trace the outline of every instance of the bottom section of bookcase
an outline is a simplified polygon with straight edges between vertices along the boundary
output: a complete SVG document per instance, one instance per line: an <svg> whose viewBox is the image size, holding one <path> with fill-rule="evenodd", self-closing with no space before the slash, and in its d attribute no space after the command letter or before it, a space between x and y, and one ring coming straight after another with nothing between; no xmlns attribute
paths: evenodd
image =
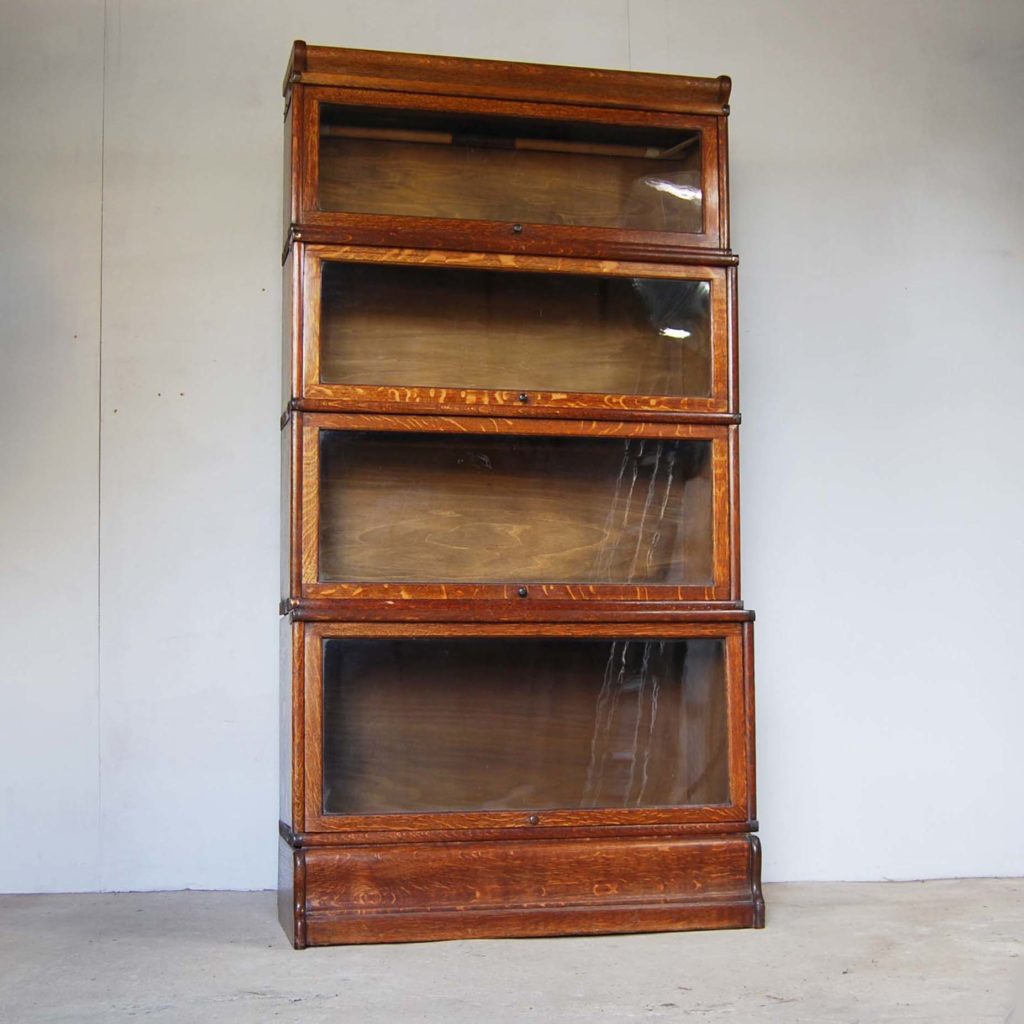
<svg viewBox="0 0 1024 1024"><path fill-rule="evenodd" d="M321 945L420 941L465 938L550 936L753 927L763 927L764 907L760 885L760 845L756 836L744 833L723 836L512 840L295 847L281 839L278 910L284 930L296 948Z"/></svg>

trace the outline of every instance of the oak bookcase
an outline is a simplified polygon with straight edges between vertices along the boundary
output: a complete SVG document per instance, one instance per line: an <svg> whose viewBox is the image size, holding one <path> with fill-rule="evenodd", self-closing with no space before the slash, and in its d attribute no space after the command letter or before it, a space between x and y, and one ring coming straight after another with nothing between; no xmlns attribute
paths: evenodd
<svg viewBox="0 0 1024 1024"><path fill-rule="evenodd" d="M519 936L756 926L763 923L754 785L752 619L740 600L739 558L736 258L729 248L727 122L730 81L317 47L295 42L285 80L283 538L280 918L295 946L481 936Z"/></svg>

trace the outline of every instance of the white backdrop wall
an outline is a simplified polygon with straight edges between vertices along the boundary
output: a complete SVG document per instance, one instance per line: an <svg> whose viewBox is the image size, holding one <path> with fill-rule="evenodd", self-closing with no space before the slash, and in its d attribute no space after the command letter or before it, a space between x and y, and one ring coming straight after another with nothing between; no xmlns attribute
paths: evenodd
<svg viewBox="0 0 1024 1024"><path fill-rule="evenodd" d="M788 0L516 0L331 0L187 2L180 0L8 0L0 16L2 246L2 618L0 622L0 891L273 886L276 848L277 453L281 130L280 80L291 41L734 77L732 130L734 245L741 254L745 598L758 613L760 815L770 880L1024 874L1023 689L1020 666L1024 408L1024 192L1024 6L1017 0Z"/></svg>

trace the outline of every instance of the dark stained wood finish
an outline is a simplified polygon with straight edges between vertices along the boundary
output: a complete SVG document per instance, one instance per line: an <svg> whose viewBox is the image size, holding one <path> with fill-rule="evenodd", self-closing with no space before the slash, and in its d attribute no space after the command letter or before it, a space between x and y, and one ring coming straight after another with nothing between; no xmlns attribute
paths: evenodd
<svg viewBox="0 0 1024 1024"><path fill-rule="evenodd" d="M632 396L621 396L618 408L599 395L581 395L578 409L572 409L573 398L567 398L564 392L528 392L528 403L522 403L520 391L476 391L469 389L424 389L339 385L331 387L337 398L323 399L293 399L282 418L282 424L288 411L311 412L361 412L394 415L406 414L473 415L525 418L548 418L559 417L574 419L584 414L587 419L612 421L671 422L724 426L740 424L740 414L696 411L681 413L657 409L664 399L654 396L636 402L637 408L630 408Z"/></svg>
<svg viewBox="0 0 1024 1024"><path fill-rule="evenodd" d="M510 239L511 223L489 227L486 221L464 222L464 230L479 236L486 250L588 255L644 258L660 252L666 259L688 259L687 250L697 247L728 249L728 209L721 175L725 169L725 126L731 81L725 76L713 79L572 68L307 46L296 42L283 86L292 120L287 140L295 157L290 167L295 205L285 204L296 232L312 240L384 243L387 235L394 243L425 247L445 247L439 232L452 234L437 218L374 218L368 222L353 216L325 213L316 207L319 102L369 109L461 112L466 114L556 120L569 124L592 123L702 131L705 218L702 232L658 239L657 232L600 232L589 237L584 229L527 230Z"/></svg>
<svg viewBox="0 0 1024 1024"><path fill-rule="evenodd" d="M454 252L492 252L511 256L523 255L655 263L663 266L732 267L739 265L739 256L732 251L700 246L698 236L675 236L654 232L619 232L619 237L609 240L600 228L536 226L517 232L513 223L494 224L490 222L449 222L426 218L398 217L364 214L313 213L301 224L292 226L285 241L282 263L290 246L299 241L314 244L372 246L391 248L439 249Z"/></svg>
<svg viewBox="0 0 1024 1024"><path fill-rule="evenodd" d="M296 42L286 75L282 487L280 921L293 945L764 926L755 796L753 614L741 606L739 547L737 256L729 250L728 81L315 47ZM456 438L493 461L506 438L533 449L548 438L640 444L709 443L712 508L708 581L637 579L617 565L608 580L566 581L522 571L531 557L566 575L573 547L594 526L584 510L603 494L596 464L543 495L529 472L498 501L424 481L422 459L395 458L390 443L360 465L349 453L336 479L362 480L339 499L321 486L320 431L345 431L395 440ZM567 781L586 746L585 673L563 666L542 696L527 664L499 652L539 641L679 641L687 637L722 643L722 700L672 730L676 735L726 736L725 779L706 780L665 807L604 794L590 806ZM710 376L708 388L669 387L674 369L656 363L631 382L631 340L622 318L588 308L589 281L633 278L711 281L708 365L683 374ZM498 531L534 530L525 559L505 562L510 578L387 580L383 563L409 564L397 526L422 512ZM346 676L325 680L324 643L333 638L401 645L479 640L500 644L490 666L481 654L447 690L439 663L396 675L376 655L366 658L348 704L336 704ZM692 139L676 154L701 181L700 223L624 222L616 175L663 162L637 150ZM482 166L524 162L544 167L529 197L485 188L478 174L451 184L446 169L474 123L509 148L470 155ZM497 807L467 797L459 779L504 743L490 788L524 785L505 744L513 720L522 734L522 757L542 766L532 791ZM431 270L443 282L449 317L420 332L430 295L366 293L374 268ZM508 280L510 300L554 309L553 322L479 313L473 270ZM324 263L371 268L355 306L321 305ZM470 381L473 360L505 372L513 344L532 377ZM363 483L406 492L395 513L375 513ZM427 760L423 780L407 760L418 734L448 767ZM574 174L590 175L591 195L582 206L564 189ZM352 797L325 807L324 780L333 774ZM652 548L652 564L671 565L672 542L660 535ZM324 565L340 559L342 579L322 580ZM563 357L572 369L564 384L551 377ZM654 716L638 699L634 730ZM657 756L671 758L670 741L660 737ZM552 283L530 292L531 273ZM686 537L687 557L700 557L692 537ZM402 321L386 308L405 302Z"/></svg>
<svg viewBox="0 0 1024 1024"><path fill-rule="evenodd" d="M758 912L751 878L754 852L748 836L680 839L659 838L445 843L358 847L319 847L294 852L303 858L304 901L295 893L304 910L305 940L309 945L409 941L498 936L532 936L755 926Z"/></svg>
<svg viewBox="0 0 1024 1024"><path fill-rule="evenodd" d="M753 618L753 612L742 609L742 602L678 601L646 598L607 600L601 591L591 591L587 600L546 596L543 601L518 599L518 593L507 593L504 598L485 598L455 595L455 587L452 596L445 597L435 589L433 597L420 598L387 596L369 598L361 596L310 599L288 598L281 602L281 614L288 614L296 621L326 621L341 620L355 622L397 621L413 623L472 621L504 623L591 622L625 623L632 622L724 622L747 621ZM536 596L536 588L528 588L528 594Z"/></svg>
<svg viewBox="0 0 1024 1024"><path fill-rule="evenodd" d="M631 110L619 110L419 95L411 102L420 114L459 116L483 116L628 128L661 129L700 134L701 227L686 231L527 222L524 215L496 220L409 215L381 212L345 212L321 208L321 106L342 103L387 111L404 111L411 105L408 95L348 89L340 96L337 90L304 88L300 101L302 125L293 129L292 138L301 140L302 167L298 198L299 220L293 224L293 237L297 239L413 247L662 261L688 261L692 250L706 248L722 251L717 117L681 116ZM332 173L329 163L323 170L329 178Z"/></svg>
<svg viewBox="0 0 1024 1024"><path fill-rule="evenodd" d="M726 76L706 78L545 65L307 45L304 41L295 41L282 88L285 96L298 84L388 90L404 93L438 94L497 99L508 98L681 113L727 114L732 81Z"/></svg>
<svg viewBox="0 0 1024 1024"><path fill-rule="evenodd" d="M513 839L537 840L555 839L646 838L655 837L684 838L752 833L759 828L757 820L703 821L616 823L565 826L528 823L501 828L446 828L361 830L321 832L300 832L293 830L283 822L279 822L279 833L292 848L380 845L409 842L432 842L443 843L455 841L484 842Z"/></svg>
<svg viewBox="0 0 1024 1024"><path fill-rule="evenodd" d="M718 245L724 250L728 251L730 247L730 234L728 160L728 117L721 117L717 119L717 153L718 161L717 174L718 196Z"/></svg>

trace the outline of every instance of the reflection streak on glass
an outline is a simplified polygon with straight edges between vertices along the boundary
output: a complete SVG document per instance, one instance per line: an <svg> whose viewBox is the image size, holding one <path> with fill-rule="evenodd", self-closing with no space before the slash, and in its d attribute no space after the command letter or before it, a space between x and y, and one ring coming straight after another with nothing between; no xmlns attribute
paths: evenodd
<svg viewBox="0 0 1024 1024"><path fill-rule="evenodd" d="M361 582L598 583L648 585L710 585L713 575L713 496L710 442L692 440L440 435L325 430L321 435L320 580Z"/></svg>
<svg viewBox="0 0 1024 1024"><path fill-rule="evenodd" d="M680 640L630 639L585 641L519 638L435 640L327 640L324 667L324 797L326 813L392 813L404 811L685 806L729 801L728 744L723 647L721 639Z"/></svg>
<svg viewBox="0 0 1024 1024"><path fill-rule="evenodd" d="M323 106L319 142L319 204L325 210L539 224L581 225L619 229L699 233L703 227L700 132L579 124L568 126L560 122L453 114L442 117L413 112L387 114Z"/></svg>
<svg viewBox="0 0 1024 1024"><path fill-rule="evenodd" d="M328 261L324 263L320 331L320 372L323 383L442 388L464 387L510 391L699 397L711 396L712 333L710 281L663 278L637 278L400 265L377 265Z"/></svg>

